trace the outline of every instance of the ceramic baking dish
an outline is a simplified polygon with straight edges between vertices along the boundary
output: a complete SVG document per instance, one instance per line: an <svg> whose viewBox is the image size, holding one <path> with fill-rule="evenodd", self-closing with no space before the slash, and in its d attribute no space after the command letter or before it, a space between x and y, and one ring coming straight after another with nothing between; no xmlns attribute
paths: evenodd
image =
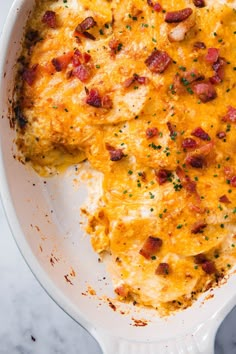
<svg viewBox="0 0 236 354"><path fill-rule="evenodd" d="M120 304L115 301L110 280L105 268L91 248L89 239L80 228L80 206L86 196L86 189L82 184L74 183L77 176L74 168L61 175L48 179L40 178L34 171L17 160L14 142L15 132L10 127L9 120L13 90L16 61L19 55L25 23L34 4L34 0L16 0L12 7L4 28L1 39L0 76L0 108L1 114L0 127L1 145L0 168L0 184L1 196L10 227L21 252L38 280L57 304L96 338L105 354L147 354L151 353L194 354L200 353L213 354L215 333L220 323L236 303L235 275L231 276L227 283L201 297L191 308L166 318L159 318L155 312L147 309L140 309L130 304Z"/></svg>

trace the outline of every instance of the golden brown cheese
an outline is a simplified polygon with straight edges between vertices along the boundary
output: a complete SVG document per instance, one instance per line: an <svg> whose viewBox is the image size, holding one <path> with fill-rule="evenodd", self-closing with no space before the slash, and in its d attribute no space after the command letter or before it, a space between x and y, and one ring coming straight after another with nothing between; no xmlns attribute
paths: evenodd
<svg viewBox="0 0 236 354"><path fill-rule="evenodd" d="M91 241L95 251L101 254L106 251L111 255L109 265L116 293L123 299L133 299L140 304L162 309L172 310L177 307L186 307L202 292L217 283L235 265L236 170L235 165L236 139L236 52L232 50L236 36L236 12L231 1L216 4L209 1L204 8L196 8L191 0L157 2L140 0L118 1L59 0L55 1L38 1L28 23L25 43L20 63L19 81L17 94L18 146L25 158L41 174L52 174L56 170L87 159L92 167L103 175L102 195L94 212L86 211L88 218L87 232L91 235ZM166 13L186 9L190 16L182 22L172 23L165 21Z"/></svg>

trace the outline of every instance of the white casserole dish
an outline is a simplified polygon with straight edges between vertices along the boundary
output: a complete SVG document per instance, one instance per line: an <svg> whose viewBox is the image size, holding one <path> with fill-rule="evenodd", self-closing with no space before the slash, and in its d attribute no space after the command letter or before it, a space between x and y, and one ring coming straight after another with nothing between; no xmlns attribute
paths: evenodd
<svg viewBox="0 0 236 354"><path fill-rule="evenodd" d="M133 305L118 305L116 311L109 306L109 299L114 297L110 281L103 264L98 262L98 258L91 248L89 238L85 238L79 227L79 209L86 196L86 191L83 185L77 185L73 180L77 177L73 168L65 174L45 180L36 175L34 171L20 163L14 157L15 150L14 141L15 131L10 128L9 119L10 109L14 83L15 65L20 52L21 44L25 23L34 4L34 0L16 0L12 7L3 31L1 40L0 75L1 79L0 92L0 108L1 114L0 129L1 135L0 142L1 146L0 167L0 188L2 200L11 229L19 248L32 271L51 297L73 318L85 328L96 338L105 354L146 354L150 353L173 354L195 354L200 353L213 354L215 333L220 323L236 303L235 275L232 275L225 285L206 294L191 307L168 318L159 318L153 311L136 309ZM98 295L92 295L89 287L95 290ZM139 326L144 320L148 322L146 326ZM121 316L120 309L126 313ZM209 299L205 300L207 294Z"/></svg>

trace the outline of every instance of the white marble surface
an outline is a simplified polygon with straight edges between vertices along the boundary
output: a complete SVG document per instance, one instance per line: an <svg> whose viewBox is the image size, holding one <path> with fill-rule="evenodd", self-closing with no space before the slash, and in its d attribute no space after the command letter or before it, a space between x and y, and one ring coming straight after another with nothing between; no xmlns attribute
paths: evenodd
<svg viewBox="0 0 236 354"><path fill-rule="evenodd" d="M48 296L38 283L25 263L14 242L8 227L4 213L0 204L0 311L0 354L101 354L100 349L95 341L76 323L59 308ZM223 323L216 337L216 354L236 354L236 308ZM0 12L0 30L12 2L12 0L0 0L1 9Z"/></svg>

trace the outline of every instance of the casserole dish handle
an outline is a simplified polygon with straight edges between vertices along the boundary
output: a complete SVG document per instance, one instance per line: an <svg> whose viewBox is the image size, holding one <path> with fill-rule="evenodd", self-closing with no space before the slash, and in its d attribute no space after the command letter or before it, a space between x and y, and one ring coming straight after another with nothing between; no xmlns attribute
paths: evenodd
<svg viewBox="0 0 236 354"><path fill-rule="evenodd" d="M103 354L174 354L214 354L214 345L216 332L224 317L218 316L214 316L206 322L200 325L189 333L184 336L171 339L164 341L154 342L146 342L130 341L110 336L100 331L96 331L94 335L101 347Z"/></svg>

